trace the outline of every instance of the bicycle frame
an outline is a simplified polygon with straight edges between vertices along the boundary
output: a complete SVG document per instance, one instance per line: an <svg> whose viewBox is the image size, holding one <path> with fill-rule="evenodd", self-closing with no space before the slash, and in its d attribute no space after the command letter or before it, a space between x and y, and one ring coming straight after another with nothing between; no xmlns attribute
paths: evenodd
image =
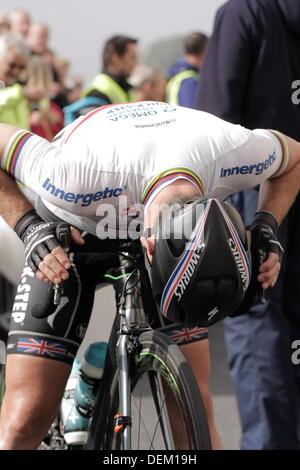
<svg viewBox="0 0 300 470"><path fill-rule="evenodd" d="M145 270L142 249L139 241L134 242L130 241L118 245L119 267L108 271L104 276L105 280L113 285L116 295L117 310L110 337L104 373L98 390L94 412L85 449L96 450L111 450L116 447L125 450L132 450L132 429L132 412L131 408L132 400L132 378L136 377L135 373L139 366L141 357L140 353L143 347L140 342L140 336L153 331L147 320L151 318L151 325L154 316L154 326L157 321L155 317L158 313L153 302L153 309L147 298L147 310L145 311L143 305L144 296L147 289L148 279L146 279L146 286L144 286L144 274ZM166 391L160 377L156 377L153 370L149 369L148 374L151 390L163 441L168 450L174 449L173 432L167 409L162 408L166 401ZM118 408L111 407L116 396L118 401ZM199 390L196 381L193 386L195 390Z"/></svg>
<svg viewBox="0 0 300 470"><path fill-rule="evenodd" d="M143 262L140 241L134 242L125 242L121 244L119 252L120 266L105 276L113 285L116 293L117 305L117 311L116 315L119 316L120 324L116 346L116 358L118 374L118 382L120 401L120 405L119 416L116 424L124 426L122 433L122 444L123 450L131 450L131 404L129 375L130 367L130 354L138 345L137 337L143 331L151 329L147 323L142 301L141 288L141 271L139 268Z"/></svg>

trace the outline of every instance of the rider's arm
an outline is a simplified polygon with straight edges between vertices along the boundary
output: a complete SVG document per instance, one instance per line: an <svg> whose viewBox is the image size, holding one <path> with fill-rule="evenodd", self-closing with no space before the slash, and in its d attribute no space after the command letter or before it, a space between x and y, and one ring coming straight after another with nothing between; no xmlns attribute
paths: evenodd
<svg viewBox="0 0 300 470"><path fill-rule="evenodd" d="M268 211L273 213L279 223L281 223L296 197L298 193L300 185L300 143L290 137L282 135L287 146L289 157L287 166L283 172L276 178L276 173L273 178L269 179L262 183L260 187L259 204L259 209Z"/></svg>
<svg viewBox="0 0 300 470"><path fill-rule="evenodd" d="M287 165L280 174L276 174L264 181L260 186L259 201L258 210L263 212L257 212L254 221L257 220L257 232L256 236L261 237L262 234L276 233L277 221L280 225L298 194L300 182L300 143L280 133L278 138L282 140L282 157L284 161L284 156L288 157ZM272 247L267 260L260 265L258 279L264 289L274 286L280 271L280 249L277 253ZM275 244L279 241L271 235L271 246L281 248ZM255 241L254 231L252 233L253 241Z"/></svg>
<svg viewBox="0 0 300 470"><path fill-rule="evenodd" d="M289 157L288 165L281 175L267 180L261 184L260 188L258 209L261 211L267 211L266 216L269 213L273 214L280 225L298 194L300 181L300 143L284 135L283 137L288 149ZM276 253L270 253L268 259L260 266L258 279L261 283L264 289L274 285L278 277L280 266ZM256 214L264 220L265 216L265 212L260 212Z"/></svg>
<svg viewBox="0 0 300 470"><path fill-rule="evenodd" d="M78 149L78 143L60 146L50 142L30 132L8 125L0 123L0 168L12 178L22 183L36 194L55 205L71 211L74 213L84 211L84 215L92 214L90 206L94 190L99 187L99 172L97 172L97 160L89 155L84 144ZM2 183L6 186L10 180L6 178ZM0 201L0 212L2 209L1 202L5 205L4 201ZM15 207L15 197L13 196L13 204ZM91 178L92 173L96 176Z"/></svg>
<svg viewBox="0 0 300 470"><path fill-rule="evenodd" d="M14 227L19 219L27 212L32 209L32 205L21 192L13 178L12 178L1 169L0 170L0 213L10 226ZM11 137L18 129L14 126L4 124L0 124L0 160L8 141Z"/></svg>
<svg viewBox="0 0 300 470"><path fill-rule="evenodd" d="M248 188L261 185L261 195L258 209L267 211L274 215L279 223L283 220L298 193L300 184L300 143L277 132L258 129L253 131L249 131L241 128L241 144L234 147L226 154L222 155L217 163L212 179L206 178L206 181L211 181L211 186L207 190L209 197L213 197L215 191L225 197ZM262 283L262 287L265 289L275 284L280 269L279 256L275 253L270 252L266 262L261 265L259 269L260 273L258 279ZM235 129L229 127L228 138L234 134ZM233 143L237 140L230 138Z"/></svg>
<svg viewBox="0 0 300 470"><path fill-rule="evenodd" d="M33 209L31 204L19 190L14 179L15 178L28 185L33 189L38 188L39 181L39 177L43 178L43 172L53 169L54 173L59 170L55 164L56 162L41 152L36 151L36 158L34 158L34 152L21 152L27 140L32 138L37 146L42 145L47 145L47 141L24 131L20 139L19 129L13 126L4 124L0 124L0 161L1 165L0 174L0 213L11 226L16 229L17 233L24 242L26 247L25 252L31 242L28 254L31 258L34 253L32 249L40 247L44 240L50 240L52 248L45 250L48 254L44 258L42 263L35 262L41 271L36 272L40 279L58 282L63 276L68 274L65 268L70 268L69 259L57 242L52 244L53 238L55 242L55 226L52 233L43 238L39 237L38 230L48 229L47 227L43 227L44 221L40 219ZM72 230L72 236L75 242L80 243L84 243L78 231ZM28 156L28 161L22 161L23 155ZM35 235L35 240L33 245L32 236L30 240L30 235ZM50 151L53 146L49 142Z"/></svg>
<svg viewBox="0 0 300 470"><path fill-rule="evenodd" d="M14 179L7 175L4 171L0 169L0 213L2 216L11 227L14 228L19 219L27 212L34 208L31 204L22 193L19 189Z"/></svg>
<svg viewBox="0 0 300 470"><path fill-rule="evenodd" d="M235 193L261 184L262 190L259 209L269 210L281 222L294 200L299 190L300 184L299 172L300 156L300 143L276 131L257 129L250 131L243 128L238 132L238 127L227 124L226 135L229 142L235 138L235 132L237 132L237 140L241 136L241 144L232 147L226 154L221 155L212 170L207 167L211 173L210 178L205 175L204 182L208 181L207 192L209 197L214 197L215 191L225 198Z"/></svg>

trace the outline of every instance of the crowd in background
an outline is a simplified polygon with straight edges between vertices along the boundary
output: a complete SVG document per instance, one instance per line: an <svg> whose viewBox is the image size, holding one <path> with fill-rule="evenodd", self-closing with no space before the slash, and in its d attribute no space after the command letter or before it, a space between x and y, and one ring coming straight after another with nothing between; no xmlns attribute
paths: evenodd
<svg viewBox="0 0 300 470"><path fill-rule="evenodd" d="M49 29L45 24L34 22L26 11L18 9L7 14L0 10L0 121L26 128L49 140L65 125L94 108L112 103L122 103L139 100L157 100L207 111L227 120L250 128L261 127L278 129L299 140L298 108L291 104L289 83L299 78L300 70L299 52L300 46L300 6L298 0L265 0L263 9L259 0L254 0L255 15L246 1L231 0L217 13L214 31L209 43L206 35L199 32L189 33L184 41L184 55L169 70L166 77L160 70L140 63L137 50L138 40L131 37L119 35L107 39L103 49L101 71L85 89L82 77L71 77L69 63L50 48ZM299 268L297 262L298 251L295 235L299 229L299 201L297 200L279 234L287 253L283 271L277 287L268 295L266 305L254 306L251 312L241 319L228 319L226 323L226 336L233 378L235 382L243 431L242 448L247 449L299 449L299 429L297 415L300 399L300 379L290 361L290 344L299 330L297 288ZM257 193L254 189L241 195L234 201L247 221L257 205ZM12 301L12 288L0 277L0 314L9 309ZM95 56L95 62L99 62L97 51L88 51ZM0 219L0 239L5 230ZM1 327L0 315L0 336L6 337ZM279 60L279 56L285 60L284 64ZM280 39L274 44L275 37Z"/></svg>
<svg viewBox="0 0 300 470"><path fill-rule="evenodd" d="M64 126L63 107L79 98L82 87L82 79L78 77L71 77L69 71L69 62L56 54L49 46L50 38L49 28L46 24L35 22L25 10L17 9L7 15L0 10L0 121L26 128L50 140Z"/></svg>
<svg viewBox="0 0 300 470"><path fill-rule="evenodd" d="M108 38L103 48L99 73L88 87L84 90L83 77L75 77L70 74L70 63L65 59L60 57L50 46L50 31L46 24L34 21L26 10L16 9L9 13L0 10L0 122L4 122L28 129L50 141L62 127L71 120L95 107L110 103L146 100L168 101L177 104L193 107L199 74L199 68L202 64L207 41L206 35L199 33L190 33L185 42L185 56L170 69L166 77L159 68L146 66L139 61L137 48L139 40L127 36L117 35ZM95 55L95 61L98 65L99 59L97 51L89 51ZM79 101L84 98L89 100ZM76 102L75 106L69 106ZM169 79L170 83L166 86Z"/></svg>

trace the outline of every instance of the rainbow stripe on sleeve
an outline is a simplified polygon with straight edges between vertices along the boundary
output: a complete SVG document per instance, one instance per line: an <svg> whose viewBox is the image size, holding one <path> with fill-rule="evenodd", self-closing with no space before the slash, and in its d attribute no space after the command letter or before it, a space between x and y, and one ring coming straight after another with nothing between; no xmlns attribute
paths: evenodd
<svg viewBox="0 0 300 470"><path fill-rule="evenodd" d="M191 182L198 190L202 197L204 194L204 188L201 180L193 171L186 168L174 168L159 174L147 187L142 196L142 203L147 207L153 199L162 188L168 185L178 179L184 179Z"/></svg>
<svg viewBox="0 0 300 470"><path fill-rule="evenodd" d="M271 177L273 178L279 176L284 170L286 167L288 163L288 147L283 135L279 132L274 130L270 130L271 133L276 136L280 144L282 152L282 160L279 168L276 173Z"/></svg>
<svg viewBox="0 0 300 470"><path fill-rule="evenodd" d="M22 130L24 131L18 131L17 133L13 134L5 149L2 157L1 166L6 172L15 177L16 173L16 167L23 148L28 139L34 135L28 131Z"/></svg>

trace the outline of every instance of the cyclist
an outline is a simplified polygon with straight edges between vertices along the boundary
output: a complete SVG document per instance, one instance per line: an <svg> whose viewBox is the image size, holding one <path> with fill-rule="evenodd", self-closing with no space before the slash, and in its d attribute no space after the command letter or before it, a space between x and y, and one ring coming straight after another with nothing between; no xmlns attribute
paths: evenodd
<svg viewBox="0 0 300 470"><path fill-rule="evenodd" d="M26 131L0 123L0 213L25 243L26 264L22 274L12 314L11 330L9 335L6 379L7 389L1 412L1 448L6 449L35 449L41 441L55 414L67 380L71 365L82 337L82 326L86 325L92 305L95 280L92 275L95 259L87 255L84 262L82 253L66 255L56 238L56 223L62 220L73 226L71 238L87 252L96 251L90 247L97 245L103 267L108 264L113 236L127 234L128 226L135 221L135 206L142 203L145 210L144 225L145 233L155 225L161 207L179 197L187 200L196 195L201 199L211 197L222 199L233 193L261 183L260 209L268 221L264 223L262 232L270 245L276 246L275 225L283 219L298 192L300 177L300 143L275 131L263 130L250 130L223 121L207 113L156 102L143 102L109 106L97 109L66 127L51 143ZM207 341L185 345L185 352L195 370L210 420L212 414L208 386L209 361ZM46 319L35 318L38 308L51 308L48 303L48 280L58 283L65 279L65 296L55 312ZM261 266L258 278L264 289L274 285L280 268L279 254L272 252ZM37 212L19 191L14 179L19 180L40 196ZM155 236L142 237L150 261L155 245ZM213 424L209 430L214 433Z"/></svg>

